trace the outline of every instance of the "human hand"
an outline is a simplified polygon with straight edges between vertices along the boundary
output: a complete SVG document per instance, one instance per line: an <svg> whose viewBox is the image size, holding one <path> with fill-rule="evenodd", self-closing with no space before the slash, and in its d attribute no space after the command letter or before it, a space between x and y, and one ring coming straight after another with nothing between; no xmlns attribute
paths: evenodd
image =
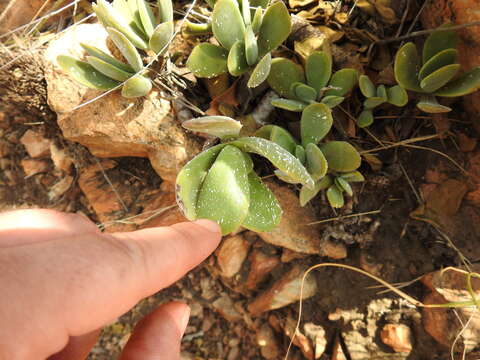
<svg viewBox="0 0 480 360"><path fill-rule="evenodd" d="M95 343L101 328L129 310L140 300L171 284L206 258L217 246L221 237L218 225L210 221L203 220L166 227L146 229L128 233L104 234L90 221L78 215L61 213L48 210L20 210L0 214L0 360L36 360L40 359L69 360L85 359ZM187 324L190 310L187 305L179 302L172 302L163 305L145 318L137 325L121 356L121 360L146 360L155 359L176 360L180 358L180 343Z"/></svg>

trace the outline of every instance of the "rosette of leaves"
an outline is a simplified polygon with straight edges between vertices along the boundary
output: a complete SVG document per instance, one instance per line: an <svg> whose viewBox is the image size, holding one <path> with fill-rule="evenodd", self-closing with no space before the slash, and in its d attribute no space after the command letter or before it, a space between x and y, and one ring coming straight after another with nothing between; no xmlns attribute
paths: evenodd
<svg viewBox="0 0 480 360"><path fill-rule="evenodd" d="M109 90L122 85L122 96L129 98L144 96L148 94L152 87L151 80L145 76L146 72L141 55L137 49L147 52L151 51L159 55L163 55L173 34L173 10L171 0L158 0L158 12L156 16L151 6L144 0L114 0L111 4L103 0L98 0L92 7L101 24L105 27L111 39L127 62L122 62L100 49L87 44L81 44L87 54L86 61L82 61L66 55L62 55L57 58L58 62L62 69L80 83L90 88L98 90Z"/></svg>
<svg viewBox="0 0 480 360"><path fill-rule="evenodd" d="M240 4L235 0L218 0L214 6L211 22L212 32L219 45L208 43L200 43L193 50L187 62L187 66L196 77L203 78L212 78L227 72L236 77L248 72L251 72L247 85L251 88L256 87L266 80L270 70L272 60L271 52L286 40L291 30L291 21L289 13L284 3L280 1L276 2L264 9L260 5L253 11L248 0L242 0Z"/></svg>
<svg viewBox="0 0 480 360"><path fill-rule="evenodd" d="M297 158L300 163L304 165L314 181L314 186L302 186L300 193L300 203L302 207L315 197L321 190L327 190L327 198L331 206L336 208L344 206L344 193L352 197L353 192L349 182L363 181L363 177L357 170L361 163L361 156L352 145L344 141L322 141L329 132L333 124L331 112L328 106L322 103L309 104L303 111L300 125L301 133L301 139L300 143L284 128L274 125L266 125L259 129L255 135L269 140L279 145ZM280 179L288 183L299 183L279 168L274 174Z"/></svg>
<svg viewBox="0 0 480 360"><path fill-rule="evenodd" d="M402 107L406 105L408 101L408 95L405 89L398 85L387 87L384 85L375 86L368 76L362 74L359 79L359 87L362 93L366 98L363 105L363 109L358 118L357 123L359 127L368 127L374 122L373 109L387 102L398 107Z"/></svg>
<svg viewBox="0 0 480 360"><path fill-rule="evenodd" d="M289 59L283 58L277 58L273 59L270 73L267 79L268 83L272 89L276 91L281 97L272 101L272 105L276 107L295 112L302 112L309 104L322 103L331 108L335 107L343 101L345 97L356 85L358 81L358 72L354 69L346 68L338 71L332 74L332 60L330 55L322 51L313 52L306 60L305 70L299 65Z"/></svg>
<svg viewBox="0 0 480 360"><path fill-rule="evenodd" d="M475 68L459 76L460 66L456 61L457 52L456 48L458 39L455 31L449 30L450 24L445 24L426 39L420 59L415 45L411 42L407 43L399 49L396 55L394 70L396 79L400 86L406 89L420 94L420 101L416 104L420 110L430 113L438 113L448 112L452 109L438 103L436 96L445 97L456 97L466 95L475 91L480 87L480 67Z"/></svg>
<svg viewBox="0 0 480 360"><path fill-rule="evenodd" d="M258 137L238 137L242 126L239 121L223 116L208 116L187 121L182 124L187 129L216 136L221 139L221 143L204 151L188 162L179 173L176 180L177 201L184 214L189 220L208 219L218 222L224 235L237 231L241 227L259 232L271 230L280 222L282 211L274 195L255 172L253 162L249 154L252 153L260 155L267 159L278 169L289 176L292 180L307 187L314 187L314 181L306 169L296 157L275 142Z"/></svg>

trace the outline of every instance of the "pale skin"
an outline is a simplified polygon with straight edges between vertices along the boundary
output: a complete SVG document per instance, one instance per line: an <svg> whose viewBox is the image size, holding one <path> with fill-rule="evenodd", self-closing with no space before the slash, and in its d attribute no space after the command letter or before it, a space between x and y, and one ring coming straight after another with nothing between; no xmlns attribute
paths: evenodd
<svg viewBox="0 0 480 360"><path fill-rule="evenodd" d="M0 214L0 360L82 360L87 357L98 337L101 328L129 310L140 300L172 284L205 259L218 245L221 238L218 224L205 220L126 233L104 234L89 220L79 215L62 213L48 210L19 210ZM162 305L138 323L123 351L120 360L179 360L181 339L187 325L190 311L188 306L181 302L170 302Z"/></svg>

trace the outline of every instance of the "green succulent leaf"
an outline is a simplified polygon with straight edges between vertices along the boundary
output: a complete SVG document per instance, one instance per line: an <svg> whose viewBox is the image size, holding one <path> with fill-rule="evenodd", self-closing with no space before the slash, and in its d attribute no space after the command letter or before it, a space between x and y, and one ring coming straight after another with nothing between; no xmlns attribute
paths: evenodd
<svg viewBox="0 0 480 360"><path fill-rule="evenodd" d="M114 0L111 5L127 22L130 26L135 25L136 25L134 18L127 1L125 0Z"/></svg>
<svg viewBox="0 0 480 360"><path fill-rule="evenodd" d="M455 31L436 31L429 35L425 42L423 49L423 62L424 64L434 56L444 50L449 49L456 48L457 46L458 39L457 35ZM452 26L452 24L444 24L438 28L447 28Z"/></svg>
<svg viewBox="0 0 480 360"><path fill-rule="evenodd" d="M133 73L126 72L112 65L111 64L100 59L92 56L87 56L87 62L91 65L98 71L112 79L122 82L134 75Z"/></svg>
<svg viewBox="0 0 480 360"><path fill-rule="evenodd" d="M96 90L107 90L112 89L119 85L120 83L106 76L98 71L92 66L89 63L81 61L69 56L63 55L57 56L57 61L61 68L78 82L83 85Z"/></svg>
<svg viewBox="0 0 480 360"><path fill-rule="evenodd" d="M157 0L159 20L158 23L161 23L173 21L173 7L172 0Z"/></svg>
<svg viewBox="0 0 480 360"><path fill-rule="evenodd" d="M365 109L369 110L374 108L382 104L386 101L384 98L380 97L372 97L370 98L369 98L364 101L364 105Z"/></svg>
<svg viewBox="0 0 480 360"><path fill-rule="evenodd" d="M289 13L284 3L282 1L271 4L267 9L263 17L263 18L259 33L258 42L260 56L263 56L283 43L287 38L291 30L291 21Z"/></svg>
<svg viewBox="0 0 480 360"><path fill-rule="evenodd" d="M419 79L422 80L429 75L435 71L445 66L455 63L456 57L459 52L455 49L445 49L432 57L422 66L419 72Z"/></svg>
<svg viewBox="0 0 480 360"><path fill-rule="evenodd" d="M307 104L301 101L279 98L271 101L271 104L276 107L279 108L290 111L295 112L301 112L306 108Z"/></svg>
<svg viewBox="0 0 480 360"><path fill-rule="evenodd" d="M395 78L398 84L405 89L418 92L422 92L419 82L418 78L419 68L420 70L419 58L417 50L415 46L412 42L407 43L398 50L396 55L394 67Z"/></svg>
<svg viewBox="0 0 480 360"><path fill-rule="evenodd" d="M126 0L130 11L130 15L125 15L125 18L128 19L129 23L133 30L143 38L146 40L147 36L143 27L140 16L139 11L137 4L137 0ZM115 3L119 0L115 0L112 4L115 8ZM126 13L125 12L125 9L121 10L122 14Z"/></svg>
<svg viewBox="0 0 480 360"><path fill-rule="evenodd" d="M204 219L209 219L215 221L220 225L223 235L225 235L238 230L246 218L249 211L250 201L250 187L245 159L240 149L234 146L228 145L221 150L206 176L201 187L196 208L197 210L197 218Z"/></svg>
<svg viewBox="0 0 480 360"><path fill-rule="evenodd" d="M373 113L371 109L364 109L360 114L357 120L357 124L360 128L364 128L370 126L374 121Z"/></svg>
<svg viewBox="0 0 480 360"><path fill-rule="evenodd" d="M151 80L141 75L137 75L130 78L125 82L122 88L122 92L121 93L123 97L128 98L134 98L138 97L145 96L150 92L152 88L152 84Z"/></svg>
<svg viewBox="0 0 480 360"><path fill-rule="evenodd" d="M435 71L426 77L421 81L420 85L424 92L431 93L439 89L448 83L452 79L453 79L460 69L460 64L452 64L443 67Z"/></svg>
<svg viewBox="0 0 480 360"><path fill-rule="evenodd" d="M335 183L328 188L326 195L327 193L327 198L330 204L333 208L340 208L344 206L344 198L342 192L342 191Z"/></svg>
<svg viewBox="0 0 480 360"><path fill-rule="evenodd" d="M304 147L300 145L296 145L295 151L295 155L298 160L304 165L306 164L306 152Z"/></svg>
<svg viewBox="0 0 480 360"><path fill-rule="evenodd" d="M422 96L420 100L417 104L417 107L421 110L428 113L443 113L450 112L452 109L446 106L439 104L436 99L435 96L427 95L426 96Z"/></svg>
<svg viewBox="0 0 480 360"><path fill-rule="evenodd" d="M435 95L446 97L452 97L463 96L471 93L475 91L480 88L480 67L477 67L464 74L457 79L452 81L445 86L436 91Z"/></svg>
<svg viewBox="0 0 480 360"><path fill-rule="evenodd" d="M305 84L299 84L299 85L295 87L295 94L297 98L305 102L309 103L315 101L317 97L317 93L315 89Z"/></svg>
<svg viewBox="0 0 480 360"><path fill-rule="evenodd" d="M327 175L320 180L316 182L313 189L307 188L309 187L304 186L301 188L299 196L300 204L302 207L304 206L310 201L321 191L326 189L332 185L333 183L331 177Z"/></svg>
<svg viewBox="0 0 480 360"><path fill-rule="evenodd" d="M354 172L350 172L342 174L341 175L342 178L349 182L361 182L365 181L365 179L363 175L358 171L352 171Z"/></svg>
<svg viewBox="0 0 480 360"><path fill-rule="evenodd" d="M388 102L393 105L400 107L401 107L405 106L408 102L408 95L405 89L398 85L395 85L395 86L388 88L387 91Z"/></svg>
<svg viewBox="0 0 480 360"><path fill-rule="evenodd" d="M145 32L149 38L151 37L155 28L155 17L151 8L149 4L144 0L137 0L137 6L142 24L143 28Z"/></svg>
<svg viewBox="0 0 480 360"><path fill-rule="evenodd" d="M298 159L282 147L271 141L256 137L246 137L248 138L243 138L233 141L232 144L247 152L255 153L264 157L270 161L275 167L297 182L309 186L313 186L314 182L306 169L298 160Z"/></svg>
<svg viewBox="0 0 480 360"><path fill-rule="evenodd" d="M298 182L297 180L290 177L283 172L279 170L274 170L274 173L277 178L284 182L291 184L298 184Z"/></svg>
<svg viewBox="0 0 480 360"><path fill-rule="evenodd" d="M388 99L387 93L387 89L386 89L385 85L379 85L377 88L377 90L376 95L381 98L385 101L389 100Z"/></svg>
<svg viewBox="0 0 480 360"><path fill-rule="evenodd" d="M270 72L272 59L270 53L267 53L257 64L253 70L247 84L248 88L254 88L258 86L264 82L267 78Z"/></svg>
<svg viewBox="0 0 480 360"><path fill-rule="evenodd" d="M324 155L317 145L313 144L314 143L309 143L305 148L307 169L314 180L317 181L325 176L328 170L328 164L326 159Z"/></svg>
<svg viewBox="0 0 480 360"><path fill-rule="evenodd" d="M301 120L301 134L302 144L305 148L310 143L318 144L329 132L333 124L333 120L330 108L324 104L320 103L312 104L306 107L302 113Z"/></svg>
<svg viewBox="0 0 480 360"><path fill-rule="evenodd" d="M326 105L331 109L340 104L344 101L345 97L332 95L328 95L330 96L326 96L321 99L321 103L325 104Z"/></svg>
<svg viewBox="0 0 480 360"><path fill-rule="evenodd" d="M174 26L173 21L169 21L160 24L155 28L151 37L149 41L149 48L157 54L164 54L168 49L168 45L173 36L174 30Z"/></svg>
<svg viewBox="0 0 480 360"><path fill-rule="evenodd" d="M252 29L255 35L258 35L259 32L261 27L263 16L263 11L261 7L257 7L255 11L252 23Z"/></svg>
<svg viewBox="0 0 480 360"><path fill-rule="evenodd" d="M107 53L103 51L102 50L84 43L80 43L81 47L86 51L88 55L95 57L104 61L126 72L130 72L133 73L135 72L132 67L124 63L119 61Z"/></svg>
<svg viewBox="0 0 480 360"><path fill-rule="evenodd" d="M272 60L271 69L269 75L267 79L269 86L281 96L291 98L295 98L295 93L291 89L292 84L297 82L304 83L305 79L303 68L299 65L288 59L284 58L275 58Z"/></svg>
<svg viewBox="0 0 480 360"><path fill-rule="evenodd" d="M241 0L241 6L244 23L247 27L250 25L251 25L251 16L250 5L249 0Z"/></svg>
<svg viewBox="0 0 480 360"><path fill-rule="evenodd" d="M212 30L215 37L218 41L225 49L230 50L237 40L244 40L245 25L238 4L236 0L218 0L215 5L212 15Z"/></svg>
<svg viewBox="0 0 480 360"><path fill-rule="evenodd" d="M325 87L328 83L332 74L332 59L330 55L325 52L321 51L315 51L307 58L305 66L306 76L308 85L314 88L319 95L321 89Z"/></svg>
<svg viewBox="0 0 480 360"><path fill-rule="evenodd" d="M270 140L274 142L282 147L286 150L293 154L295 154L295 149L297 145L297 142L289 132L283 128L278 126L273 126L271 131Z"/></svg>
<svg viewBox="0 0 480 360"><path fill-rule="evenodd" d="M368 98L377 96L376 95L376 88L375 86L368 76L362 74L359 78L359 87L363 95Z"/></svg>
<svg viewBox="0 0 480 360"><path fill-rule="evenodd" d="M346 68L347 69L342 69L333 74L330 81L329 86L333 88L326 91L324 95L327 96L333 95L338 96L343 96L350 92L356 85L358 81L358 71L354 69Z"/></svg>
<svg viewBox="0 0 480 360"><path fill-rule="evenodd" d="M254 7L260 7L264 9L266 9L269 3L269 0L251 0L250 3L251 6Z"/></svg>
<svg viewBox="0 0 480 360"><path fill-rule="evenodd" d="M246 58L245 50L245 46L244 42L239 40L232 46L228 54L227 65L229 73L234 76L239 76L247 71L249 68Z"/></svg>
<svg viewBox="0 0 480 360"><path fill-rule="evenodd" d="M187 20L186 21L186 34L189 35L193 35L198 36L210 34L212 33L212 27L211 22L205 23L194 23Z"/></svg>
<svg viewBox="0 0 480 360"><path fill-rule="evenodd" d="M337 186L339 188L346 192L350 197L353 196L353 190L351 186L344 178L340 177L336 177L335 179L335 183Z"/></svg>
<svg viewBox="0 0 480 360"><path fill-rule="evenodd" d="M187 61L187 68L196 76L202 78L212 78L228 71L227 64L227 59L228 53L224 48L208 43L201 43L193 49Z"/></svg>
<svg viewBox="0 0 480 360"><path fill-rule="evenodd" d="M250 204L247 216L243 222L242 226L250 230L257 232L271 231L278 225L281 219L282 210L275 196L254 172L251 172L248 177L250 189Z"/></svg>
<svg viewBox="0 0 480 360"><path fill-rule="evenodd" d="M253 161L251 157L248 153L244 152L242 152L242 156L243 155L246 162L246 167L248 175L249 174L254 171L254 165Z"/></svg>
<svg viewBox="0 0 480 360"><path fill-rule="evenodd" d="M245 36L245 50L246 60L249 66L253 66L257 62L259 53L258 52L258 47L256 38L251 25L250 25L246 27Z"/></svg>
<svg viewBox="0 0 480 360"><path fill-rule="evenodd" d="M342 141L332 141L327 143L320 146L322 152L327 160L329 168L334 171L341 172L350 172L355 170L359 167L361 163L361 159L360 155L356 149L350 144L346 142Z"/></svg>
<svg viewBox="0 0 480 360"><path fill-rule="evenodd" d="M110 37L132 68L137 72L143 70L143 63L139 53L135 47L128 39L124 34L117 30L113 28L106 28L107 31Z"/></svg>
<svg viewBox="0 0 480 360"><path fill-rule="evenodd" d="M229 136L238 136L240 131L243 125L238 121L226 116L205 116L185 121L182 123L182 127L191 131L204 133L215 136L221 138Z"/></svg>

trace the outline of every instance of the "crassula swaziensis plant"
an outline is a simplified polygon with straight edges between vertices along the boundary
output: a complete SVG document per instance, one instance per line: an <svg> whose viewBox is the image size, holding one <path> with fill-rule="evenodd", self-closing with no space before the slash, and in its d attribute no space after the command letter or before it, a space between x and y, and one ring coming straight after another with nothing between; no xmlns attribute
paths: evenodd
<svg viewBox="0 0 480 360"><path fill-rule="evenodd" d="M291 21L289 13L283 2L276 2L264 9L260 6L252 10L248 0L242 0L240 4L235 0L219 0L215 3L211 19L211 26L213 34L219 45L208 43L198 44L193 50L187 62L187 66L197 78L212 78L228 72L233 76L237 77L250 71L250 76L247 85L252 88L256 87L264 81L269 74L272 60L271 52L286 40L291 30Z"/></svg>
<svg viewBox="0 0 480 360"><path fill-rule="evenodd" d="M90 88L98 90L109 90L122 85L122 96L129 98L144 96L148 94L152 87L151 80L145 76L146 71L139 49L147 53L151 52L160 55L164 53L173 34L173 10L171 0L158 0L158 12L156 16L151 6L144 0L114 0L111 4L103 0L99 0L92 6L99 21L106 29L111 39L122 55L126 59L127 63L122 62L102 50L88 44L81 44L87 53L86 62L64 55L59 56L57 60L62 69L80 83Z"/></svg>
<svg viewBox="0 0 480 360"><path fill-rule="evenodd" d="M255 172L252 160L249 153L253 153L263 156L295 182L313 188L314 182L311 176L299 160L281 146L271 141L257 137L238 137L242 126L237 120L222 116L210 116L195 119L184 122L183 126L190 130L202 132L219 137L222 143L204 151L188 162L179 173L176 180L176 189L177 201L184 214L189 220L208 219L216 221L220 226L224 235L237 231L241 226L258 232L271 230L280 222L282 211L274 195Z"/></svg>
<svg viewBox="0 0 480 360"><path fill-rule="evenodd" d="M331 57L328 53L321 51L314 51L306 60L305 69L291 60L284 58L277 58L273 59L270 72L267 81L271 88L277 92L282 98L271 101L273 106L291 111L300 112L312 104L322 103L332 108L341 103L345 98L344 96L350 92L356 85L358 81L358 72L354 69L346 68L338 71L332 74L332 61Z"/></svg>
<svg viewBox="0 0 480 360"><path fill-rule="evenodd" d="M363 128L371 125L374 120L373 113L373 109L385 103L389 103L398 107L404 107L408 102L408 94L401 86L397 85L391 87L387 87L384 85L375 86L368 76L362 74L359 79L359 87L363 95L366 99L363 105L363 110L360 114L357 121L358 126Z"/></svg>
<svg viewBox="0 0 480 360"><path fill-rule="evenodd" d="M433 32L426 40L423 49L421 59L418 54L416 46L411 42L407 43L399 49L396 55L394 70L396 79L399 85L406 89L420 94L420 100L416 106L421 110L430 113L437 113L448 112L452 109L438 103L436 96L445 97L459 97L476 91L480 86L480 67L475 68L459 76L460 66L456 61L457 52L456 48L458 39L455 31L447 30L450 25L446 24L441 27L441 31Z"/></svg>

